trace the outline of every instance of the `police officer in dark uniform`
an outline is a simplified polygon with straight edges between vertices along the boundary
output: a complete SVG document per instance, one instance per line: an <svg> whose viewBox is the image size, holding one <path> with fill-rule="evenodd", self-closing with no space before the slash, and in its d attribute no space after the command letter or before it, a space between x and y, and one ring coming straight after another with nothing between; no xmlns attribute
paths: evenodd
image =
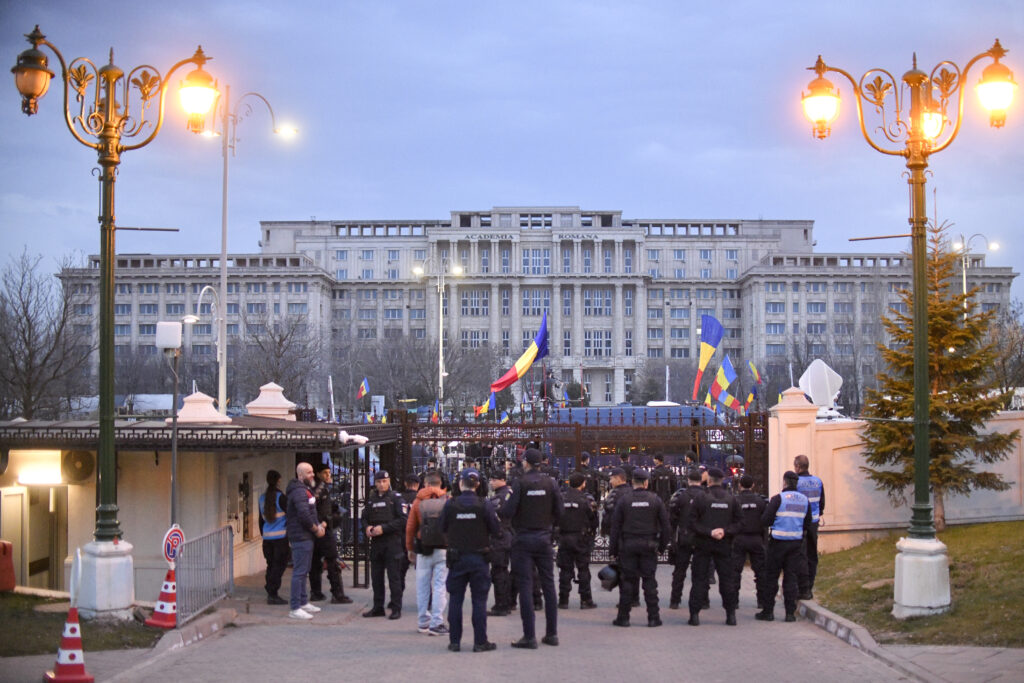
<svg viewBox="0 0 1024 683"><path fill-rule="evenodd" d="M535 616L532 608L533 568L537 570L543 593L546 622L546 633L541 642L554 646L558 645L556 592L553 573L552 529L559 524L562 510L562 497L554 480L538 470L542 460L541 452L531 447L524 452L525 474L512 484L512 493L500 511L501 517L511 521L515 536L511 548L512 567L518 584L521 617L523 626L523 637L511 645L517 648L536 649Z"/></svg>
<svg viewBox="0 0 1024 683"><path fill-rule="evenodd" d="M463 626L462 610L467 584L471 593L474 640L473 652L484 652L496 649L496 645L488 640L486 631L487 599L491 584L487 556L492 538L503 533L492 504L475 492L483 479L476 468L465 468L458 479L462 493L457 497L449 499L442 512L442 528L448 539L447 563L449 570L446 585L449 595L449 620L450 636L448 650L456 652L460 651Z"/></svg>
<svg viewBox="0 0 1024 683"><path fill-rule="evenodd" d="M718 578L719 590L726 613L726 625L736 625L735 613L738 603L738 585L734 584L735 574L732 563L731 542L740 522L739 506L734 497L721 486L724 475L720 469L712 468L707 471L709 488L695 497L690 508L690 527L694 535L693 580L689 598L690 617L688 623L693 626L699 626L699 613L708 599L712 562Z"/></svg>
<svg viewBox="0 0 1024 683"><path fill-rule="evenodd" d="M513 587L509 571L510 553L512 534L511 523L507 520L501 520L503 534L491 536L489 559L491 576L494 593L494 607L488 612L488 616L507 616L513 608ZM496 510L501 508L511 495L512 489L507 484L505 472L496 468L490 475L490 485L493 492L492 501Z"/></svg>
<svg viewBox="0 0 1024 683"><path fill-rule="evenodd" d="M404 585L401 580L401 560L406 554L404 550L404 539L408 513L408 508L403 498L390 488L390 479L388 471L378 470L374 477L375 489L367 497L362 518L363 531L370 539L370 550L371 580L373 592L373 607L362 615L368 617L384 616L385 578L386 572L390 593L390 619L397 619L401 616Z"/></svg>
<svg viewBox="0 0 1024 683"><path fill-rule="evenodd" d="M635 466L629 463L629 453L622 453L619 455L620 459L619 469L620 468L625 472L627 487L631 481L633 471Z"/></svg>
<svg viewBox="0 0 1024 683"><path fill-rule="evenodd" d="M332 597L331 604L350 604L353 600L345 595L338 559L338 547L334 530L340 523L340 511L335 509L330 496L332 480L331 468L329 464L318 465L313 492L318 519L325 524L325 535L314 539L314 546L309 576L311 601L320 601L327 598L322 591L322 567L326 559L326 569Z"/></svg>
<svg viewBox="0 0 1024 683"><path fill-rule="evenodd" d="M590 461L591 457L589 452L585 451L580 453L579 464L574 471L584 475L585 483L584 491L593 497L595 501L600 501L600 488L601 474L590 467Z"/></svg>
<svg viewBox="0 0 1024 683"><path fill-rule="evenodd" d="M540 470L549 476L552 477L560 487L562 483L561 478L561 473L557 468L550 464L549 457L545 452L542 452L542 461Z"/></svg>
<svg viewBox="0 0 1024 683"><path fill-rule="evenodd" d="M784 573L783 594L787 622L795 622L798 593L798 576L803 558L801 548L805 532L812 524L812 511L808 498L797 489L799 477L795 472L787 471L783 477L784 489L771 498L762 515L763 526L770 527L766 575L766 586L763 609L754 616L757 620L772 621L780 573Z"/></svg>
<svg viewBox="0 0 1024 683"><path fill-rule="evenodd" d="M665 550L671 535L667 510L660 497L648 489L650 475L644 468L635 468L633 474L633 490L621 496L616 503L611 524L610 556L619 560L622 571L620 597L617 617L612 623L617 626L629 626L631 605L639 598L639 585L642 580L649 627L661 626L656 577L658 555Z"/></svg>
<svg viewBox="0 0 1024 683"><path fill-rule="evenodd" d="M738 478L740 491L736 497L740 507L741 521L740 526L733 540L733 558L735 569L735 585L740 585L743 570L748 556L754 575L758 608L762 608L765 602L764 595L767 585L765 577L765 555L763 525L761 520L766 504L764 497L753 491L753 478L748 474L744 474Z"/></svg>
<svg viewBox="0 0 1024 683"><path fill-rule="evenodd" d="M627 493L630 489L625 471L618 467L612 467L609 472L609 482L611 487L602 502L602 516L600 528L600 533L605 536L610 535L612 515L618 498Z"/></svg>
<svg viewBox="0 0 1024 683"><path fill-rule="evenodd" d="M650 475L650 490L657 494L662 500L667 505L671 497L678 488L676 473L664 463L664 454L658 453L653 456L655 466Z"/></svg>
<svg viewBox="0 0 1024 683"><path fill-rule="evenodd" d="M687 571L690 566L693 553L693 533L689 526L689 510L694 497L704 490L701 484L701 472L693 467L687 473L688 487L677 490L670 499L668 507L670 523L673 533L672 545L670 555L674 566L670 596L670 609L679 609Z"/></svg>
<svg viewBox="0 0 1024 683"><path fill-rule="evenodd" d="M559 609L567 609L574 575L579 588L582 609L590 609L597 606L592 600L591 577L589 568L594 536L598 525L597 503L591 495L585 492L586 480L580 472L574 472L569 478L569 488L565 491L563 501L563 510L558 530L558 550L556 560L559 570Z"/></svg>
<svg viewBox="0 0 1024 683"><path fill-rule="evenodd" d="M427 472L436 471L440 474L442 481L441 488L446 491L451 491L449 479L446 474L438 466L438 462L436 456L430 456L428 459L426 468L419 476L420 489L424 486L424 478Z"/></svg>
<svg viewBox="0 0 1024 683"><path fill-rule="evenodd" d="M488 481L481 480L475 492L482 498L487 498L489 494ZM468 456L465 461L465 469L476 469L479 473L480 469L480 462ZM451 493L452 497L458 497L461 493L460 480L452 483Z"/></svg>
<svg viewBox="0 0 1024 683"><path fill-rule="evenodd" d="M807 497L811 508L812 522L805 535L802 548L806 561L806 566L801 565L801 570L798 575L800 599L813 599L813 589L818 563L818 529L825 510L825 494L822 480L818 477L809 473L809 458L805 455L797 455L794 460L794 468L799 478L797 489Z"/></svg>

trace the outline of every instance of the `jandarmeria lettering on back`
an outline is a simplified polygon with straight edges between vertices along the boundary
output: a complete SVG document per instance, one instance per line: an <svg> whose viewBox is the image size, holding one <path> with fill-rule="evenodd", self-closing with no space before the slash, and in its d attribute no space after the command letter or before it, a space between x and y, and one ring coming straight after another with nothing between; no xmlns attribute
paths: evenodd
<svg viewBox="0 0 1024 683"><path fill-rule="evenodd" d="M631 506L634 507L649 507L650 503L647 501L634 501L636 502L632 502Z"/></svg>
<svg viewBox="0 0 1024 683"><path fill-rule="evenodd" d="M718 509L724 509L729 507L729 503L711 503L710 507Z"/></svg>
<svg viewBox="0 0 1024 683"><path fill-rule="evenodd" d="M476 513L457 513L456 519L476 519L477 517Z"/></svg>
<svg viewBox="0 0 1024 683"><path fill-rule="evenodd" d="M542 489L533 489L535 490L530 490L526 492L526 496L542 496L546 495L546 491Z"/></svg>

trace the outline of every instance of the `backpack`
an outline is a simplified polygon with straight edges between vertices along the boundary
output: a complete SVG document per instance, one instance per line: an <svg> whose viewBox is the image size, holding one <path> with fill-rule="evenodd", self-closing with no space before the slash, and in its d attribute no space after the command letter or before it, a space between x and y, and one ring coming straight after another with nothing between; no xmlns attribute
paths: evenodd
<svg viewBox="0 0 1024 683"><path fill-rule="evenodd" d="M431 498L421 500L419 509L420 515L420 544L424 554L430 554L434 549L447 547L447 540L442 530L441 515L446 503L446 498Z"/></svg>

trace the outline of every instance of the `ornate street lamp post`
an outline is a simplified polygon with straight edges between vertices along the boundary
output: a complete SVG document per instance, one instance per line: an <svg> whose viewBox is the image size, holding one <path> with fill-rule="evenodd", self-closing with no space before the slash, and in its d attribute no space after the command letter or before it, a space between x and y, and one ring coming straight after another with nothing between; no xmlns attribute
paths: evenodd
<svg viewBox="0 0 1024 683"><path fill-rule="evenodd" d="M230 86L225 85L223 97L218 99L215 110L219 107L221 118L221 126L219 131L203 131L203 134L212 137L220 135L222 146L223 171L222 176L222 207L221 244L218 303L226 307L227 297L228 184L229 157L234 156L237 142L236 130L239 123L252 113L251 99L259 100L265 105L271 117L273 133L289 138L297 132L293 127L278 127L272 106L264 96L256 92L246 92L237 99L232 108L230 97ZM226 373L227 365L226 310L218 304L218 316L216 320L218 331L217 359L218 365L218 409L221 414L226 414L227 404L227 386Z"/></svg>
<svg viewBox="0 0 1024 683"><path fill-rule="evenodd" d="M119 579L126 580L133 595L130 544L118 542L123 534L117 517L116 466L114 443L114 372L113 317L115 236L114 185L122 153L144 147L156 137L164 122L165 95L173 73L189 63L195 67L186 77L180 90L181 103L189 116L188 129L200 133L205 117L217 94L214 79L202 68L208 60L200 46L191 57L174 64L163 77L154 67L140 64L127 74L113 63L113 48L107 65L97 67L89 58L79 57L67 63L59 50L36 28L25 36L32 47L20 54L12 71L22 99L22 111L30 116L37 112L38 101L47 91L54 73L48 69L48 56L38 48L47 46L59 60L64 88L64 111L66 126L75 140L96 151L101 171L99 333L99 397L98 502L94 543L88 544L85 555L94 557L101 566L105 559L120 557L118 568L113 570ZM131 605L131 594L125 604L123 595L91 595L84 585L80 597L82 612L127 612ZM123 588L98 576L97 584L106 583L108 592ZM92 565L83 559L83 584ZM140 136L142 141L128 145L122 141ZM96 569L100 575L110 569ZM72 91L76 105L70 102ZM112 550L108 545L122 546Z"/></svg>
<svg viewBox="0 0 1024 683"><path fill-rule="evenodd" d="M899 81L884 69L872 68L857 80L840 68L827 66L820 56L810 69L818 76L809 85L809 92L802 97L805 114L813 122L815 137L826 138L839 112L839 92L825 76L829 71L845 77L853 88L859 125L866 142L880 153L905 157L911 196L911 216L914 347L914 500L908 539L901 539L897 546L901 552L896 561L895 602L893 614L899 618L945 611L950 605L948 566L944 545L935 538L929 482L929 394L928 371L925 173L930 155L946 149L956 137L962 124L965 82L971 68L981 59L991 58L976 89L982 104L990 113L990 125L1001 128L1016 87L1010 70L998 61L1007 54L997 39L990 49L970 59L962 69L951 61L941 61L929 74L919 70L915 54L912 67ZM862 102L871 106L880 123L869 133Z"/></svg>
<svg viewBox="0 0 1024 683"><path fill-rule="evenodd" d="M444 298L446 273L459 278L463 273L463 268L459 265L451 262L447 259L441 259L436 263L432 257L423 265L414 267L413 272L417 277L432 276L437 277L438 307L438 393L437 397L439 408L443 414L443 381L446 374L444 367ZM436 272L430 272L424 268L428 264L436 268ZM456 305L453 300L452 305Z"/></svg>

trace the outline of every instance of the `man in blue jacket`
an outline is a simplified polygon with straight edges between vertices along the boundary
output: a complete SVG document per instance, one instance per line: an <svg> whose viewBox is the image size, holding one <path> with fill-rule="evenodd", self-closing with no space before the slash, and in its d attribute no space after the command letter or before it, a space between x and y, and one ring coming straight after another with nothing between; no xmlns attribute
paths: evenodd
<svg viewBox="0 0 1024 683"><path fill-rule="evenodd" d="M301 462L296 468L296 478L290 481L287 488L286 532L292 555L293 571L291 582L290 609L289 617L297 619L308 620L321 609L309 602L307 583L313 553L314 539L324 537L326 524L318 521L316 510L316 500L311 487L315 477L312 465L307 462Z"/></svg>

